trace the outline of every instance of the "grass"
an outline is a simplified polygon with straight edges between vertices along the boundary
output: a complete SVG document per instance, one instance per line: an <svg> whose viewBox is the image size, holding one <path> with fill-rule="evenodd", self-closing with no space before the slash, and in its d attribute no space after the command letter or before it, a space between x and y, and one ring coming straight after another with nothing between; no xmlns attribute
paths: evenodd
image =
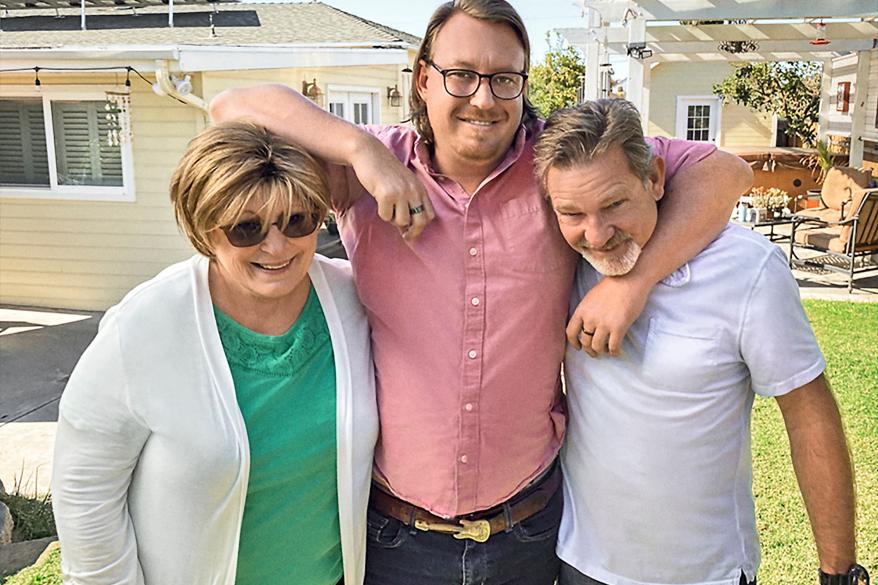
<svg viewBox="0 0 878 585"><path fill-rule="evenodd" d="M827 361L827 372L842 411L857 478L858 502L858 551L860 563L878 574L878 304L868 304L806 300L804 304ZM818 563L807 517L789 457L788 441L780 413L774 400L758 399L754 407L753 428L754 490L757 507L757 519L762 545L763 560L758 581L764 585L801 585L815 582ZM7 580L4 585L60 585L60 554L55 550L43 565L28 568Z"/></svg>
<svg viewBox="0 0 878 585"><path fill-rule="evenodd" d="M62 585L60 565L60 549L54 549L42 563L36 564L21 571L15 575L8 578L2 585Z"/></svg>
<svg viewBox="0 0 878 585"><path fill-rule="evenodd" d="M858 502L858 561L874 573L878 570L878 407L878 304L871 304L805 300L804 305L827 361L827 374L842 412L856 475ZM757 520L762 546L762 563L758 580L766 585L815 583L818 564L816 550L789 456L789 446L781 415L774 399L756 399L753 418L754 493L757 507Z"/></svg>

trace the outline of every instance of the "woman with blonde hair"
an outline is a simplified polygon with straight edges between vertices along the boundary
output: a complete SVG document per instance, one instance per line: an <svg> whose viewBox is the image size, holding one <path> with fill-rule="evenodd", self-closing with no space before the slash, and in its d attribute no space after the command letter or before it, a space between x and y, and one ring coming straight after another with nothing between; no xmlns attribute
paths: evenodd
<svg viewBox="0 0 878 585"><path fill-rule="evenodd" d="M367 506L377 422L367 319L355 293L348 262L315 255L317 233L328 208L328 185L321 166L307 154L254 124L232 123L210 128L192 140L172 179L171 195L178 223L198 253L135 288L103 317L99 332L78 363L62 396L54 462L53 497L66 583L154 585L337 585L359 585L363 579Z"/></svg>

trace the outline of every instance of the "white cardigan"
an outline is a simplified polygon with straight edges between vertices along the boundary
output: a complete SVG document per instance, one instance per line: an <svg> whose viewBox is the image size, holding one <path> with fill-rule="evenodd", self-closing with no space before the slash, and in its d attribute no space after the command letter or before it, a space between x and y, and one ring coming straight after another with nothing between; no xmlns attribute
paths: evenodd
<svg viewBox="0 0 878 585"><path fill-rule="evenodd" d="M98 334L78 363L61 399L53 468L53 503L62 550L62 564L66 585L234 585L240 530L249 475L249 447L244 421L237 404L233 382L217 330L208 285L208 259L199 256L172 266L132 291L103 317ZM338 502L345 584L360 585L364 580L366 517L374 445L379 432L367 319L356 295L348 262L316 256L309 273L328 323L334 355L337 383Z"/></svg>

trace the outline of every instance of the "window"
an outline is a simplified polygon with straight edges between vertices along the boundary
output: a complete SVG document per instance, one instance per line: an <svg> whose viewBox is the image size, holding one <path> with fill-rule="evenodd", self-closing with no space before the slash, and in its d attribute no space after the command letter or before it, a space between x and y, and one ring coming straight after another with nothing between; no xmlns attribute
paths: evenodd
<svg viewBox="0 0 878 585"><path fill-rule="evenodd" d="M677 108L676 137L694 141L716 142L719 128L719 116L720 104L718 98L710 97L678 97Z"/></svg>
<svg viewBox="0 0 878 585"><path fill-rule="evenodd" d="M21 95L0 94L0 195L15 197L133 201L130 143L118 139L118 118L128 113L114 111L102 92L81 93L48 92L44 94L22 91Z"/></svg>
<svg viewBox="0 0 878 585"><path fill-rule="evenodd" d="M330 113L356 124L371 124L378 123L379 119L377 104L379 95L379 90L375 88L336 87L330 86L328 90L328 104Z"/></svg>

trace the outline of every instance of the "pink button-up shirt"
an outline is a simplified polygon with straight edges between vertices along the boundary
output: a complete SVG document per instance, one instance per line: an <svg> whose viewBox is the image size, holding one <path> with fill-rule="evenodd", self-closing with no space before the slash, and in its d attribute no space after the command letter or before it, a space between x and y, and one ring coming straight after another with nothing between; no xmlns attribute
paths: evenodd
<svg viewBox="0 0 878 585"><path fill-rule="evenodd" d="M533 175L533 134L521 128L506 158L472 195L433 168L429 151L412 130L394 126L368 128L424 183L435 209L437 217L414 243L405 242L394 227L378 218L376 203L349 174L352 205L339 215L342 238L353 265L355 282L371 326L381 432L375 456L376 474L400 498L446 518L493 507L511 497L547 468L557 455L565 432L565 409L559 374L564 352L567 309L577 255L563 242L552 210L540 194ZM667 157L667 141L655 141L656 153ZM668 173L672 175L679 161L688 157L671 155Z"/></svg>

